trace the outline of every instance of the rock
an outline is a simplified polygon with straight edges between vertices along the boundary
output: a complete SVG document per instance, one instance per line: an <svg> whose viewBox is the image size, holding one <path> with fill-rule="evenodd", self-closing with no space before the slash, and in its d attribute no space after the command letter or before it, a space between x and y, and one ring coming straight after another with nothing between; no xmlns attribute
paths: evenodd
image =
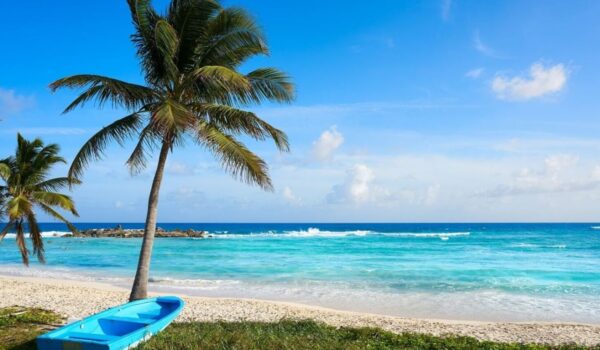
<svg viewBox="0 0 600 350"><path fill-rule="evenodd" d="M123 229L121 225L111 229L106 228L102 229L91 229L80 231L78 237L103 238L139 238L143 237L143 229ZM157 228L155 235L155 237L164 238L206 238L211 236L205 231L198 231L191 229L184 230L176 229L171 231L167 231L161 228ZM72 237L72 235L66 235L62 237Z"/></svg>

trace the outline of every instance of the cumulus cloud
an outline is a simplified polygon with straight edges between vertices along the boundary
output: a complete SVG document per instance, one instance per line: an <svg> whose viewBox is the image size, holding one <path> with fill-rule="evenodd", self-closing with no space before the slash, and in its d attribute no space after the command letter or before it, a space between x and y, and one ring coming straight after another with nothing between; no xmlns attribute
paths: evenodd
<svg viewBox="0 0 600 350"><path fill-rule="evenodd" d="M323 132L320 136L313 144L313 154L315 158L319 161L327 161L332 159L333 153L344 143L344 138L342 134L338 132L336 126L332 126L327 130Z"/></svg>
<svg viewBox="0 0 600 350"><path fill-rule="evenodd" d="M492 82L492 89L498 98L508 100L528 100L550 94L556 93L562 90L566 84L568 74L566 69L563 64L558 64L553 66L547 67L540 63L535 63L530 67L529 76L519 76L511 77L497 76Z"/></svg>
<svg viewBox="0 0 600 350"><path fill-rule="evenodd" d="M4 115L8 115L20 112L23 110L33 106L35 104L35 100L33 96L27 96L15 93L15 90L2 88L0 86L0 113L3 113Z"/></svg>
<svg viewBox="0 0 600 350"><path fill-rule="evenodd" d="M285 201L289 204L294 205L298 205L301 203L301 199L297 196L289 186L285 186L282 191L282 195Z"/></svg>
<svg viewBox="0 0 600 350"><path fill-rule="evenodd" d="M425 192L424 200L423 201L425 205L434 205L437 201L439 194L440 189L440 185L438 184L433 184L429 186L428 186Z"/></svg>
<svg viewBox="0 0 600 350"><path fill-rule="evenodd" d="M468 71L465 75L467 77L472 79L476 79L479 78L484 71L484 68L480 68L482 67L478 68L475 68Z"/></svg>
<svg viewBox="0 0 600 350"><path fill-rule="evenodd" d="M383 200L391 196L390 195L389 191L384 188L374 184L375 175L372 169L363 164L355 164L351 169L347 171L346 178L342 184L334 186L331 191L327 196L327 201L330 203L341 203L350 202L357 204L378 200Z"/></svg>
<svg viewBox="0 0 600 350"><path fill-rule="evenodd" d="M560 154L547 157L544 161L543 167L539 169L523 168L514 175L511 183L500 185L493 189L479 194L485 197L499 197L567 192L574 192L591 190L600 187L600 168L596 167L590 172L576 179L571 170L576 167L580 157L572 155Z"/></svg>

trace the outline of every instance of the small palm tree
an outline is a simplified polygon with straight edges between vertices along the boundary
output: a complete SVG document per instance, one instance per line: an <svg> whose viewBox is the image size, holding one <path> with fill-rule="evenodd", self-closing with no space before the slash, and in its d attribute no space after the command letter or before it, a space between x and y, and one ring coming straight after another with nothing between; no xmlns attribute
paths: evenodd
<svg viewBox="0 0 600 350"><path fill-rule="evenodd" d="M65 87L86 89L64 110L67 112L93 99L100 106L107 102L128 110L128 115L103 128L84 144L72 163L69 173L70 178L79 178L90 160L101 158L106 145L112 140L121 144L130 137L137 137L137 143L127 163L133 174L146 167L148 151L160 148L155 174L150 191L142 245L130 299L134 300L146 297L151 255L156 227L159 191L168 154L177 146L190 139L213 153L221 162L224 168L240 179L268 190L273 189L266 163L238 140L236 136L247 135L258 140L272 139L280 151L288 151L289 147L286 135L251 112L239 108L264 101L287 102L293 100L293 86L285 74L274 68L260 68L245 74L238 72L240 65L252 56L268 53L263 34L251 17L244 10L233 8L222 8L216 0L172 0L166 14L160 15L150 5L150 0L128 0L135 30L132 39L136 46L146 84L140 85L98 75L77 75L61 79L51 84L52 91Z"/></svg>
<svg viewBox="0 0 600 350"><path fill-rule="evenodd" d="M56 207L69 211L74 215L78 215L73 202L69 196L55 192L68 186L71 181L66 177L47 179L50 169L57 163L66 163L62 157L58 156L59 148L56 144L45 145L39 138L29 142L18 133L16 154L0 161L0 178L5 182L5 186L0 186L0 194L4 194L4 200L3 209L6 214L8 223L0 233L0 241L13 228L16 233L16 241L21 253L24 265L29 265L29 252L25 240L26 225L29 230L34 252L41 263L45 262L43 242L41 233L34 210L37 207L52 217L65 223L73 233L77 233L76 228L57 211Z"/></svg>
<svg viewBox="0 0 600 350"><path fill-rule="evenodd" d="M4 187L0 187L0 222L2 219L6 214L6 202L8 198L8 194L5 188Z"/></svg>

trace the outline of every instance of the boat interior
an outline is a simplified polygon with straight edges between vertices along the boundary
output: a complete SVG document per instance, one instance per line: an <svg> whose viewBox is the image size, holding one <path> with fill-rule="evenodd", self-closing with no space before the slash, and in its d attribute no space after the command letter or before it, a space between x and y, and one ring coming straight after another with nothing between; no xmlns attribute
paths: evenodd
<svg viewBox="0 0 600 350"><path fill-rule="evenodd" d="M127 335L154 323L173 312L180 306L176 300L167 298L163 299L159 298L145 303L113 309L111 313L104 313L88 318L76 323L60 332L53 334L55 339L78 341L105 342L109 342Z"/></svg>

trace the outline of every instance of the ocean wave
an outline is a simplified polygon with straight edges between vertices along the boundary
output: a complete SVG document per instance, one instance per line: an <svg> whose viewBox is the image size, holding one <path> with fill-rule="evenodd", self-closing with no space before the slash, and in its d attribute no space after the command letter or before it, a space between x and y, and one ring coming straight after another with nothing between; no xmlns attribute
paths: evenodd
<svg viewBox="0 0 600 350"><path fill-rule="evenodd" d="M546 245L542 244L522 243L517 243L510 246L517 248L549 248L564 249L568 248L566 244L556 244Z"/></svg>
<svg viewBox="0 0 600 350"><path fill-rule="evenodd" d="M591 229L598 230L600 230L600 226L591 226Z"/></svg>
<svg viewBox="0 0 600 350"><path fill-rule="evenodd" d="M214 288L231 286L238 285L243 282L237 280L215 279L179 279L167 277L150 277L148 281L153 284L163 285L168 286L189 287L200 288Z"/></svg>
<svg viewBox="0 0 600 350"><path fill-rule="evenodd" d="M47 237L45 238L54 237L61 237L72 233L68 231L44 231L46 232L42 232L42 237ZM16 234L12 233L8 233L5 237L6 238L12 239L16 238ZM29 233L26 233L26 236L29 236Z"/></svg>
<svg viewBox="0 0 600 350"><path fill-rule="evenodd" d="M225 234L215 233L210 237L215 238L237 239L246 238L262 238L260 237L277 238L330 238L353 237L375 236L394 237L417 238L438 238L442 240L448 240L452 237L469 236L471 232L381 232L366 230L337 231L321 230L317 228L309 228L306 230L286 231L280 232L271 231L246 234Z"/></svg>

